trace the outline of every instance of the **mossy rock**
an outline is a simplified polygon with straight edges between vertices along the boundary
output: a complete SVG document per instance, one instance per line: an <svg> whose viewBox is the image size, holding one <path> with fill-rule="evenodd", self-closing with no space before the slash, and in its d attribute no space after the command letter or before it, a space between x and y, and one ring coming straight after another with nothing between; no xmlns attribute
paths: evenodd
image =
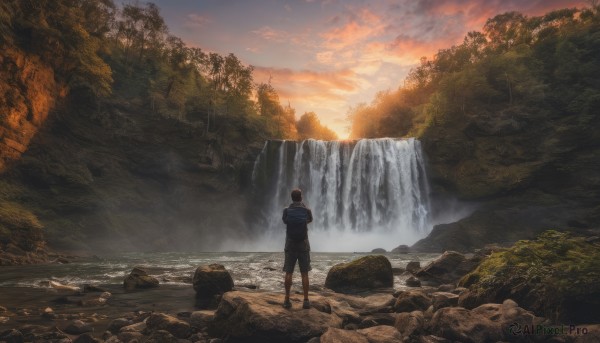
<svg viewBox="0 0 600 343"><path fill-rule="evenodd" d="M521 306L533 311L537 314L558 322L575 324L600 322L600 245L581 237L571 237L569 233L546 231L535 240L517 242L512 248L491 254L473 271L461 279L459 285L470 288L468 292L460 298L461 306L471 307L490 302L499 303L506 299L513 299Z"/></svg>
<svg viewBox="0 0 600 343"><path fill-rule="evenodd" d="M380 255L369 255L347 263L337 264L330 269L326 277L325 286L333 291L343 293L352 293L380 288L393 287L393 274L390 261L384 256Z"/></svg>

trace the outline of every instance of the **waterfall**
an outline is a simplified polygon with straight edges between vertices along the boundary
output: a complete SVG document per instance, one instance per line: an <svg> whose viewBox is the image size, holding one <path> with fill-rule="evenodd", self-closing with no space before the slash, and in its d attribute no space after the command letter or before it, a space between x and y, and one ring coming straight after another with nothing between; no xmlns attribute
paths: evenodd
<svg viewBox="0 0 600 343"><path fill-rule="evenodd" d="M281 219L282 209L291 203L290 193L295 187L302 190L304 203L313 210L314 222L308 225L312 250L327 251L360 251L380 247L390 249L400 244L411 244L427 235L431 230L427 179L419 140L413 139L399 139L384 138L353 141L328 141L306 140L301 142L272 140L266 142L254 165L252 177L254 195L252 209L255 229L263 235L263 241L271 241L266 245L277 244L286 231Z"/></svg>

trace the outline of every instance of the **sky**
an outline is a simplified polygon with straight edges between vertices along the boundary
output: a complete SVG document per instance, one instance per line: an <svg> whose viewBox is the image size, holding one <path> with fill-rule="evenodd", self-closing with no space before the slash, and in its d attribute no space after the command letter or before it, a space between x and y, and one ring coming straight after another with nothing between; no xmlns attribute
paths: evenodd
<svg viewBox="0 0 600 343"><path fill-rule="evenodd" d="M189 46L200 47L205 51L223 54L233 53L245 63L254 66L254 81L258 83L270 81L278 93L283 106L290 104L295 109L297 117L308 111L316 112L322 122L343 138L347 137L349 123L346 119L349 108L363 102L370 103L378 92L397 89L402 84L407 73L418 64L421 57L432 58L437 51L460 43L467 32L481 29L488 18L509 11L517 11L530 16L543 14L552 9L586 6L586 1L548 0L384 0L379 1L343 0L152 0L159 6L171 33L183 39Z"/></svg>

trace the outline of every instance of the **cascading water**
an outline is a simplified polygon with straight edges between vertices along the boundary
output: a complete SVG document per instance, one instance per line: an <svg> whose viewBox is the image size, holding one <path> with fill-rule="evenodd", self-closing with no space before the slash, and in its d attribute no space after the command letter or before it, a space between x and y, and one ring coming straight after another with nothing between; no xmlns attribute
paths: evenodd
<svg viewBox="0 0 600 343"><path fill-rule="evenodd" d="M328 141L306 140L301 142L289 141L267 141L255 163L252 177L254 196L253 216L256 222L255 230L263 235L261 250L279 250L286 229L281 219L282 210L291 202L290 193L293 188L300 188L303 192L304 202L313 212L314 222L309 225L309 235L312 249L319 251L364 251L379 247L390 249L401 244L411 244L430 232L428 186L419 140L411 139L398 139L385 138L354 141Z"/></svg>

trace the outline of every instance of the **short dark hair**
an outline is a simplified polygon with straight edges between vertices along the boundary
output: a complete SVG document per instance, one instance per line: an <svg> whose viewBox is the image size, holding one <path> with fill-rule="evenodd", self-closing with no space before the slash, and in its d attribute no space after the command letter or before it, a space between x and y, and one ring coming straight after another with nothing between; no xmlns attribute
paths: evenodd
<svg viewBox="0 0 600 343"><path fill-rule="evenodd" d="M299 189L293 189L291 193L291 197L293 201L298 202L302 200L302 191Z"/></svg>

